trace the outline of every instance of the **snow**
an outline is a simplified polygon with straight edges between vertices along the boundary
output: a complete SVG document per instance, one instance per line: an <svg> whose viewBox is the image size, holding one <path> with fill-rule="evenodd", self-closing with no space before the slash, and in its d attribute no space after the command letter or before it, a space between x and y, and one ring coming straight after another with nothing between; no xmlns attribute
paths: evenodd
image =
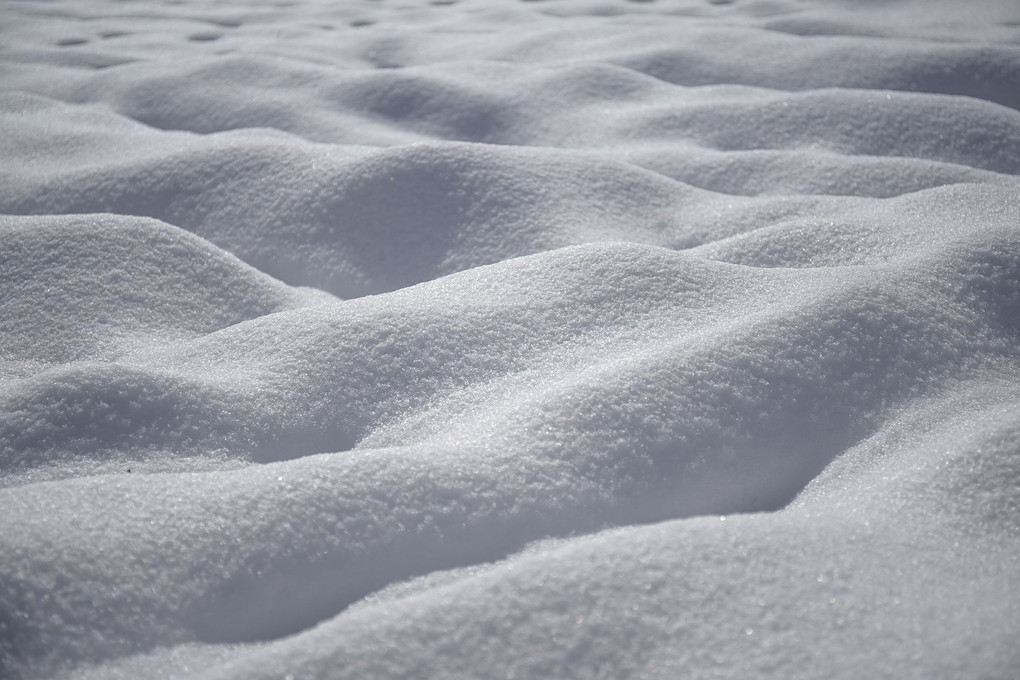
<svg viewBox="0 0 1020 680"><path fill-rule="evenodd" d="M1013 678L1020 672L1020 116L1020 7L1013 2L789 0L374 0L274 2L11 0L0 23L0 562L0 677L18 680L337 678Z"/></svg>

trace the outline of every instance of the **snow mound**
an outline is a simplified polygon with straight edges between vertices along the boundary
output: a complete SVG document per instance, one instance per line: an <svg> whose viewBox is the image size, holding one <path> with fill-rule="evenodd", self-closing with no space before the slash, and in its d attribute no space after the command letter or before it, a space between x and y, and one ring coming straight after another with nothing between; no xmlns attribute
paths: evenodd
<svg viewBox="0 0 1020 680"><path fill-rule="evenodd" d="M168 343L199 336L300 304L303 294L279 283L212 245L176 227L150 219L110 215L33 217L3 216L0 227L4 245L0 283L8 293L0 303L5 354L7 361L60 364L81 360L113 359L135 346L147 346L164 339ZM304 296L310 300L317 296L310 292Z"/></svg>

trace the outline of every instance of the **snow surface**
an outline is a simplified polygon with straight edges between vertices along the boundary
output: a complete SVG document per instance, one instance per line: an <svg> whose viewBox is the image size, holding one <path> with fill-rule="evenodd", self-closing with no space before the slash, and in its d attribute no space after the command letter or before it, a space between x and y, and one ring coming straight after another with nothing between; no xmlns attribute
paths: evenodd
<svg viewBox="0 0 1020 680"><path fill-rule="evenodd" d="M5 679L674 678L1018 678L1020 669L1020 5L1013 0L497 0L138 0L5 0L0 10L0 676Z"/></svg>

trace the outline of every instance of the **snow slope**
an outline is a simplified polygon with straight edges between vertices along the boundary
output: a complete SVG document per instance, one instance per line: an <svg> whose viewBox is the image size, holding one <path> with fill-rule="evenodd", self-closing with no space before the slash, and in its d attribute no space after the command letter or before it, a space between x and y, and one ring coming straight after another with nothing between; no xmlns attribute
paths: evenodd
<svg viewBox="0 0 1020 680"><path fill-rule="evenodd" d="M1020 672L1020 139L1020 7L1010 0L654 0L364 0L226 1L9 0L0 11L0 678L43 678L1015 678Z"/></svg>

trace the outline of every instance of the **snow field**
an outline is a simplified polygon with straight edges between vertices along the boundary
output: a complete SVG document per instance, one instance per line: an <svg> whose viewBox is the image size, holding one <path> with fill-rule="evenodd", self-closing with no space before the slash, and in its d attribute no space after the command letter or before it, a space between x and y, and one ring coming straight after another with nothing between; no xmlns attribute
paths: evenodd
<svg viewBox="0 0 1020 680"><path fill-rule="evenodd" d="M661 0L246 2L13 1L0 22L0 637L2 678L800 678L1013 677L1019 669L1020 453L1020 167L1020 12L1013 3Z"/></svg>

